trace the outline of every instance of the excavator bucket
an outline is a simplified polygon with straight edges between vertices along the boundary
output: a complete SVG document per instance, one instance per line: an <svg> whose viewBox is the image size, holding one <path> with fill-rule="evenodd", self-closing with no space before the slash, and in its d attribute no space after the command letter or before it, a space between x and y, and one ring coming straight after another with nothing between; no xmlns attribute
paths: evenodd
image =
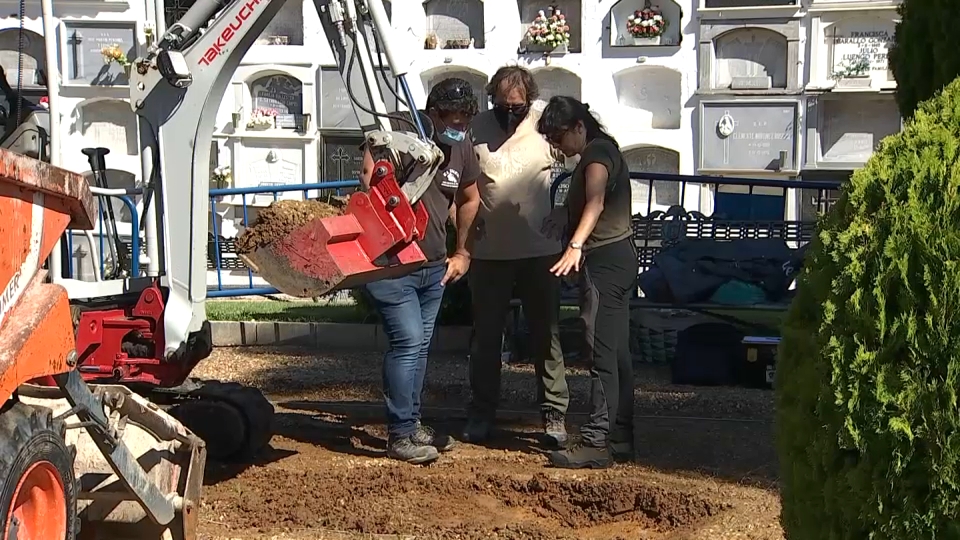
<svg viewBox="0 0 960 540"><path fill-rule="evenodd" d="M240 256L246 265L281 292L296 297L317 297L336 290L351 288L382 279L405 275L425 262L424 255L415 241L421 238L427 226L427 214L422 204L411 204L400 188L393 175L393 168L386 160L375 164L376 173L367 192L357 192L351 195L344 215L315 219L285 235Z"/></svg>
<svg viewBox="0 0 960 540"><path fill-rule="evenodd" d="M0 495L13 492L18 502L20 486L33 485L27 476L36 470L50 471L60 465L60 481L33 488L51 492L35 500L58 501L72 512L72 498L76 496L83 538L195 539L197 515L206 452L204 442L157 407L124 387L109 385L89 387L74 368L78 359L69 301L64 287L46 282L42 264L68 227L92 230L95 202L84 177L0 148L0 279L5 287L0 297L0 407L0 441L6 455L0 461ZM63 537L72 533L72 518L56 519L57 509L52 507L49 514L11 509L11 517L0 515L0 537ZM58 436L50 448L62 448L61 459L42 467L25 467L22 473L7 462L17 463L18 456L37 456L28 450L29 441ZM79 491L63 487L70 476L78 480Z"/></svg>

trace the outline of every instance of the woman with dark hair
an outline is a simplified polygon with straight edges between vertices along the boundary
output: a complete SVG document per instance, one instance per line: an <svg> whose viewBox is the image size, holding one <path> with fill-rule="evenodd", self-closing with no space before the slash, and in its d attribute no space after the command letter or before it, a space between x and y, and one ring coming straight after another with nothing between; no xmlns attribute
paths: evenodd
<svg viewBox="0 0 960 540"><path fill-rule="evenodd" d="M557 276L567 276L571 271L579 272L581 316L585 324L585 352L591 363L591 413L589 421L581 427L582 442L567 449L553 452L549 458L554 466L566 468L602 468L611 464L611 458L633 458L633 374L629 343L629 301L636 288L638 260L631 229L631 192L628 166L615 139L606 133L587 105L571 97L557 96L551 98L538 123L538 130L552 146L568 157L581 156L574 171L565 204L555 209L544 222L544 233L567 239L567 247L561 258L549 271Z"/></svg>

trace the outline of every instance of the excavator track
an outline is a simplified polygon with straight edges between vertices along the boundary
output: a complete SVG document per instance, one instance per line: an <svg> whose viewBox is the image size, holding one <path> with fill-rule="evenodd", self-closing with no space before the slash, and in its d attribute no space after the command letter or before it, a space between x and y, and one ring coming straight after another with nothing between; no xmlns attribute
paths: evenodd
<svg viewBox="0 0 960 540"><path fill-rule="evenodd" d="M273 435L274 407L258 389L231 382L191 379L181 387L166 389L154 389L147 397L153 401L171 405L167 412L206 442L209 458L223 462L245 461L254 457L266 447Z"/></svg>

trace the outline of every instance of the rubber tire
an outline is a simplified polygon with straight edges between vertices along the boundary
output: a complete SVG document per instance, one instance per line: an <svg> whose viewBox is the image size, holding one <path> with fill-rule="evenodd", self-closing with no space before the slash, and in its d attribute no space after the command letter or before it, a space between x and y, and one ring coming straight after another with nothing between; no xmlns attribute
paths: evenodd
<svg viewBox="0 0 960 540"><path fill-rule="evenodd" d="M0 414L0 490L0 539L7 540L6 521L20 479L33 464L42 461L50 462L59 474L64 487L64 497L66 505L66 534L64 540L75 540L79 527L77 513L78 484L74 472L75 451L67 446L64 439L65 429L63 422L54 420L49 409L30 406L16 401Z"/></svg>

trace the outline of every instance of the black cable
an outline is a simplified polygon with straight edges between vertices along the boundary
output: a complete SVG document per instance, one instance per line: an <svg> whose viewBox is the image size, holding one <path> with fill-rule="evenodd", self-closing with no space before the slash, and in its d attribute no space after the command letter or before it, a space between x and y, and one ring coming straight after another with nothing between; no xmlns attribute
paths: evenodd
<svg viewBox="0 0 960 540"><path fill-rule="evenodd" d="M381 45L377 30L375 26L371 25L372 34L378 59L382 58ZM397 98L398 102L408 109L412 109L408 104L405 99L400 96L392 85L388 85L388 90ZM367 48L368 54L371 54L369 47ZM371 56L371 64L373 64L372 54ZM396 76L395 81L396 83Z"/></svg>
<svg viewBox="0 0 960 540"><path fill-rule="evenodd" d="M353 41L353 55L347 65L345 77L345 84L348 95L356 107L363 111L376 117L382 117L391 119L408 124L416 131L417 127L413 121L402 117L402 116L380 113L367 108L358 101L352 91L352 70L357 57L360 54L359 47L355 39Z"/></svg>

